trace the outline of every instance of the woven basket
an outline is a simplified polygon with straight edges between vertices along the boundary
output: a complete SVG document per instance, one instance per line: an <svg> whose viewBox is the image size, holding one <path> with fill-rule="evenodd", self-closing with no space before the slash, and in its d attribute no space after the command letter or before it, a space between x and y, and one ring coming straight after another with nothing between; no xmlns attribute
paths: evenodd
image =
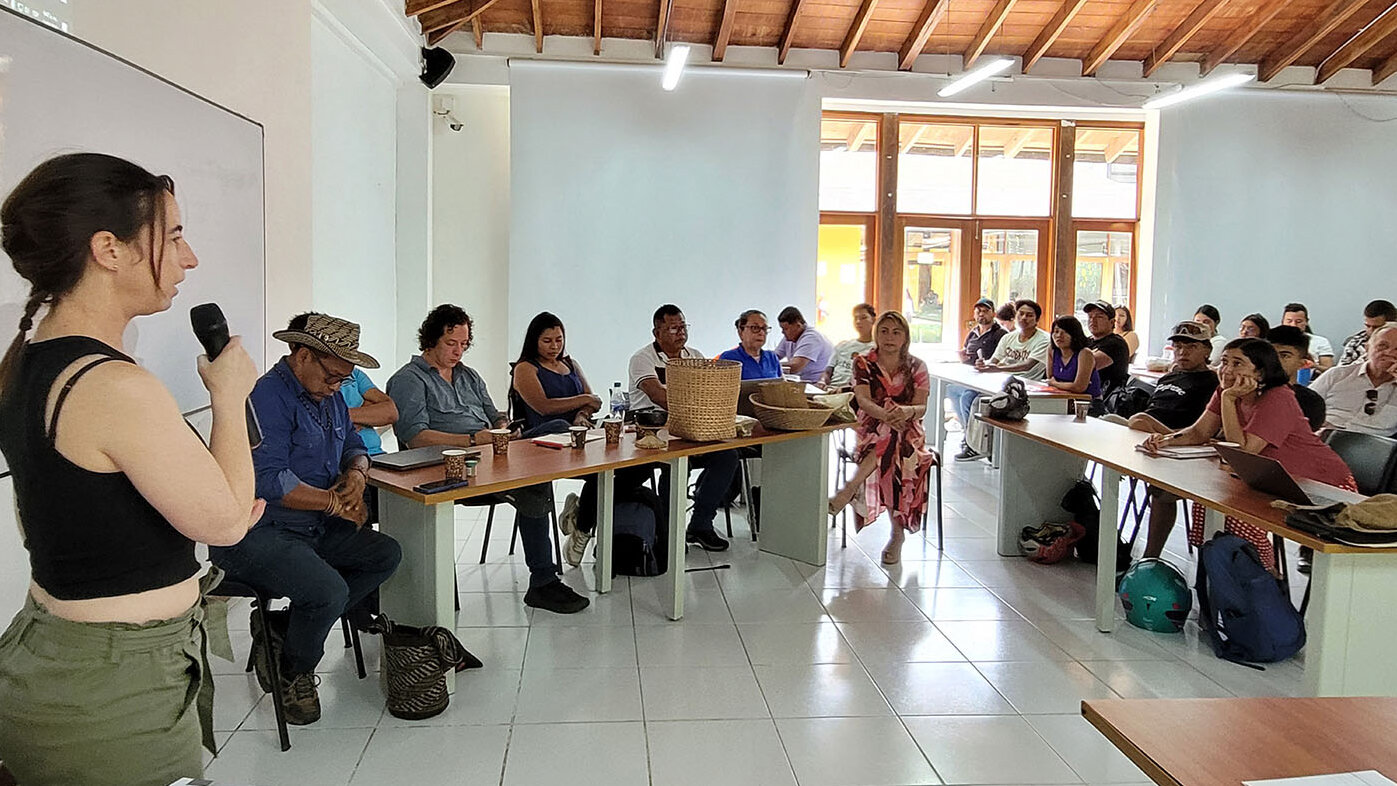
<svg viewBox="0 0 1397 786"><path fill-rule="evenodd" d="M809 404L802 408L775 407L762 403L758 394L753 394L750 398L756 418L767 429L786 431L795 431L816 429L824 425L834 410L823 405Z"/></svg>
<svg viewBox="0 0 1397 786"><path fill-rule="evenodd" d="M696 359L674 359L666 363L666 391L668 402L668 431L673 437L694 441L714 441L733 438L736 434L735 419L741 380L741 364L735 361Z"/></svg>
<svg viewBox="0 0 1397 786"><path fill-rule="evenodd" d="M770 406L797 409L809 407L807 399L804 393L804 383L779 380L771 382L765 382L758 385L758 392L762 400Z"/></svg>

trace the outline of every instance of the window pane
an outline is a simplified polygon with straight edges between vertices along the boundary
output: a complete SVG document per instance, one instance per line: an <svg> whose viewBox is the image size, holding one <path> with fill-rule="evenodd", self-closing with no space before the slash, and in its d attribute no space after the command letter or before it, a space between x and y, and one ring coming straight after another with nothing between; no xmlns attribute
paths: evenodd
<svg viewBox="0 0 1397 786"><path fill-rule="evenodd" d="M1138 168L1140 141L1140 132L1135 129L1094 129L1078 127L1076 137L1074 165L1072 210L1074 217L1137 219Z"/></svg>
<svg viewBox="0 0 1397 786"><path fill-rule="evenodd" d="M976 213L980 215L1047 216L1051 205L1053 129L1044 127L1007 127L983 126L980 130Z"/></svg>
<svg viewBox="0 0 1397 786"><path fill-rule="evenodd" d="M1037 230L985 230L982 234L981 274L980 297L986 297L1000 304L1023 298L1036 299L1037 285L1037 267L1039 234Z"/></svg>
<svg viewBox="0 0 1397 786"><path fill-rule="evenodd" d="M834 342L855 337L851 314L853 306L864 301L867 277L867 235L865 226L821 224L819 228L817 256L817 301L816 328Z"/></svg>
<svg viewBox="0 0 1397 786"><path fill-rule="evenodd" d="M1075 270L1075 312L1086 324L1082 306L1087 302L1103 299L1116 306L1129 304L1132 257L1132 234L1128 232L1094 231L1081 230L1077 232L1077 254Z"/></svg>
<svg viewBox="0 0 1397 786"><path fill-rule="evenodd" d="M914 351L930 349L933 345L958 345L959 262L962 252L962 232L956 229L907 227L904 238L904 311L912 330L911 340Z"/></svg>
<svg viewBox="0 0 1397 786"><path fill-rule="evenodd" d="M824 119L821 124L820 193L819 206L821 211L839 211L872 212L876 210L877 166L876 148L877 138L877 122L872 120Z"/></svg>
<svg viewBox="0 0 1397 786"><path fill-rule="evenodd" d="M972 208L973 126L965 125L901 122L899 129L898 190L898 212L932 214L969 214Z"/></svg>

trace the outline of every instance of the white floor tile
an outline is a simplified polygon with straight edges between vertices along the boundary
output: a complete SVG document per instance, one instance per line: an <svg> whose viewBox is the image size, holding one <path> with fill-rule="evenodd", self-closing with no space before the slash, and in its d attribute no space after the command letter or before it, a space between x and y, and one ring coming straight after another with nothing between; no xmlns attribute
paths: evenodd
<svg viewBox="0 0 1397 786"><path fill-rule="evenodd" d="M653 666L721 667L749 665L749 659L735 624L701 624L687 623L664 626L640 626L635 629L635 639L639 663L642 667Z"/></svg>
<svg viewBox="0 0 1397 786"><path fill-rule="evenodd" d="M859 658L866 664L890 662L954 662L967 660L934 624L927 621L891 621L878 622L839 623L838 628Z"/></svg>
<svg viewBox="0 0 1397 786"><path fill-rule="evenodd" d="M646 720L714 720L770 717L763 695L750 666L736 667L646 667L641 669L641 689Z"/></svg>
<svg viewBox="0 0 1397 786"><path fill-rule="evenodd" d="M254 707L265 695L252 674L240 675L214 675L214 698L213 727L215 731L236 731L252 711Z"/></svg>
<svg viewBox="0 0 1397 786"><path fill-rule="evenodd" d="M467 563L457 568L457 587L459 593L481 593L488 592L525 594L529 586L529 571L526 565L519 563L491 564L480 565L470 560L467 554ZM478 561L478 549L475 556Z"/></svg>
<svg viewBox="0 0 1397 786"><path fill-rule="evenodd" d="M1212 698L1231 697L1231 693L1187 664L1177 660L1164 661L1086 661L1082 664L1124 698Z"/></svg>
<svg viewBox="0 0 1397 786"><path fill-rule="evenodd" d="M1070 660L1070 656L1026 621L1003 620L999 621L952 621L935 623L950 641L971 661L1052 660Z"/></svg>
<svg viewBox="0 0 1397 786"><path fill-rule="evenodd" d="M1118 698L1110 688L1079 663L1040 661L1036 662L989 662L975 664L980 672L1021 714L1068 713L1079 712L1081 700Z"/></svg>
<svg viewBox="0 0 1397 786"><path fill-rule="evenodd" d="M1078 776L1090 783L1113 783L1148 781L1148 777L1095 728L1079 714L1038 715L1024 718L1072 768Z"/></svg>
<svg viewBox="0 0 1397 786"><path fill-rule="evenodd" d="M1112 633L1104 633L1097 630L1093 619L1078 620L1052 620L1035 622L1040 631L1072 657L1079 660L1156 660L1168 658L1167 646L1173 638L1168 634L1151 633L1136 628L1118 619Z"/></svg>
<svg viewBox="0 0 1397 786"><path fill-rule="evenodd" d="M637 723L587 723L514 726L505 765L504 786L540 786L546 784L566 784L570 786L649 786L645 725Z"/></svg>
<svg viewBox="0 0 1397 786"><path fill-rule="evenodd" d="M510 733L508 726L487 726L443 727L379 728L370 741L350 783L354 786L379 786L410 781L417 783L498 783L502 772Z"/></svg>
<svg viewBox="0 0 1397 786"><path fill-rule="evenodd" d="M952 560L948 558L917 561L904 559L897 565L884 567L893 584L906 590L924 587L980 587L979 582Z"/></svg>
<svg viewBox="0 0 1397 786"><path fill-rule="evenodd" d="M592 667L583 669L550 669L524 673L517 704L516 723L560 723L590 721L622 721L642 719L639 673L637 668L605 668Z"/></svg>
<svg viewBox="0 0 1397 786"><path fill-rule="evenodd" d="M385 712L379 724L379 728L436 726L509 724L514 720L521 679L522 671L517 669L487 669L471 670L457 674L456 692L451 694L446 710L434 717L422 720L403 720Z"/></svg>
<svg viewBox="0 0 1397 786"><path fill-rule="evenodd" d="M459 595L461 608L456 614L456 627L507 626L528 626L531 609L523 604L523 593L463 593Z"/></svg>
<svg viewBox="0 0 1397 786"><path fill-rule="evenodd" d="M531 621L532 627L564 627L634 625L629 583L622 581L614 582L612 591L604 594L590 590L583 571L572 571L562 579L572 589L590 600L589 605L581 611L573 614L559 614L538 609L533 610Z"/></svg>
<svg viewBox="0 0 1397 786"><path fill-rule="evenodd" d="M988 589L978 588L939 587L924 589L908 589L908 598L933 621L964 621L1022 619L1017 613Z"/></svg>
<svg viewBox="0 0 1397 786"><path fill-rule="evenodd" d="M1014 707L969 663L898 663L894 664L870 664L868 668L876 683L899 715L975 715L1014 714Z"/></svg>
<svg viewBox="0 0 1397 786"><path fill-rule="evenodd" d="M997 541L994 537L984 536L977 537L958 538L946 537L944 547L944 553L959 563L1019 559L1016 557L1003 557L997 553Z"/></svg>
<svg viewBox="0 0 1397 786"><path fill-rule="evenodd" d="M313 725L317 729L374 728L385 713L385 701L377 674L372 674L361 681L351 673L321 676L321 681L317 689L322 711L321 719ZM241 726L243 730L263 730L276 728L275 709L270 696L259 702ZM292 732L293 739L297 730L294 726Z"/></svg>
<svg viewBox="0 0 1397 786"><path fill-rule="evenodd" d="M485 669L522 669L530 629L522 627L464 627L455 629L455 634L464 647L482 661Z"/></svg>
<svg viewBox="0 0 1397 786"><path fill-rule="evenodd" d="M619 667L633 667L637 665L634 628L627 626L553 627L534 625L530 630L524 662L525 673L560 668Z"/></svg>
<svg viewBox="0 0 1397 786"><path fill-rule="evenodd" d="M825 608L807 585L802 582L798 588L736 592L725 590L724 594L733 619L738 623L813 623L830 621Z"/></svg>
<svg viewBox="0 0 1397 786"><path fill-rule="evenodd" d="M343 729L292 727L290 731L291 749L282 753L276 731L240 731L234 734L205 772L207 778L221 783L242 784L295 784L299 786L343 786L348 783L373 731L372 728Z"/></svg>
<svg viewBox="0 0 1397 786"><path fill-rule="evenodd" d="M632 607L634 623L637 627L645 625L674 625L668 616L672 598L663 577L646 580L632 587ZM732 624L733 618L723 593L715 587L711 589L685 592L683 621L687 623L706 624Z"/></svg>
<svg viewBox="0 0 1397 786"><path fill-rule="evenodd" d="M775 726L771 720L736 720L732 721L689 721L647 722L652 782L659 786L796 786L795 778Z"/></svg>
<svg viewBox="0 0 1397 786"><path fill-rule="evenodd" d="M923 621L927 617L898 589L834 588L821 591L821 599L831 618L838 622L885 621Z"/></svg>
<svg viewBox="0 0 1397 786"><path fill-rule="evenodd" d="M913 784L940 784L941 780L899 720L890 718L843 718L777 719L777 728L801 786L909 786Z"/></svg>
<svg viewBox="0 0 1397 786"><path fill-rule="evenodd" d="M765 666L753 667L773 717L781 718L840 717L891 715L892 710L862 666L855 664L820 664L800 666Z"/></svg>
<svg viewBox="0 0 1397 786"><path fill-rule="evenodd" d="M855 658L853 651L840 633L835 624L826 622L809 624L775 624L757 623L737 626L749 660L752 665L807 665L821 663L852 663Z"/></svg>
<svg viewBox="0 0 1397 786"><path fill-rule="evenodd" d="M893 586L893 582L880 566L875 564L860 552L853 553L838 561L831 561L808 577L806 582L817 592L824 588L887 588Z"/></svg>
<svg viewBox="0 0 1397 786"><path fill-rule="evenodd" d="M905 717L908 730L947 784L1064 784L1081 782L1073 771L1021 716L949 717Z"/></svg>

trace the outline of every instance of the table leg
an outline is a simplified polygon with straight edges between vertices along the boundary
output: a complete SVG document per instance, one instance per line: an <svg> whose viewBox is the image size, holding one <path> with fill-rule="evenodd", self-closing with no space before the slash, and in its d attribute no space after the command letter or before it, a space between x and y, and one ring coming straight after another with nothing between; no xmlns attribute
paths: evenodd
<svg viewBox="0 0 1397 786"><path fill-rule="evenodd" d="M991 450L989 461L991 468L997 470L1001 468L1001 456L1003 449L1004 436L1002 430L988 426L990 430L991 436Z"/></svg>
<svg viewBox="0 0 1397 786"><path fill-rule="evenodd" d="M685 577L686 522L688 503L688 457L678 457L669 462L670 481L668 506L669 524L669 547L667 576L665 586L669 593L668 618L676 621L683 618Z"/></svg>
<svg viewBox="0 0 1397 786"><path fill-rule="evenodd" d="M825 565L828 544L829 454L829 434L820 433L796 439L763 445L763 491L760 503L761 534L759 548L764 551L817 566Z"/></svg>
<svg viewBox="0 0 1397 786"><path fill-rule="evenodd" d="M1216 534L1224 530L1226 517L1221 512L1211 508L1205 508L1203 536L1203 542L1208 542ZM1186 518L1185 524L1192 520ZM1188 503L1191 505L1197 503Z"/></svg>
<svg viewBox="0 0 1397 786"><path fill-rule="evenodd" d="M609 593L612 588L613 551L611 545L614 528L614 470L606 470L598 473L598 486L594 553L595 557L594 568L595 585L598 593Z"/></svg>
<svg viewBox="0 0 1397 786"><path fill-rule="evenodd" d="M1312 567L1311 600L1306 614L1307 636L1304 679L1305 694L1315 696L1397 696L1397 671L1392 668L1392 653L1397 650L1397 606L1392 601L1393 588L1397 586L1397 553L1329 554L1316 551Z"/></svg>
<svg viewBox="0 0 1397 786"><path fill-rule="evenodd" d="M1002 438L1002 468L999 474L1000 490L998 505L998 554L1005 556L1016 556L1020 554L1018 543L1021 529L1026 526L1036 526L1048 521L1061 520L1065 515L1060 506L1061 499L1074 482L1083 476L1086 461L1059 450L1019 436L1004 434Z"/></svg>
<svg viewBox="0 0 1397 786"><path fill-rule="evenodd" d="M1103 469L1097 553L1097 563L1095 597L1096 628L1102 632L1111 632L1114 628L1116 595L1115 588L1115 578L1117 543L1116 523L1118 519L1120 473L1102 464Z"/></svg>
<svg viewBox="0 0 1397 786"><path fill-rule="evenodd" d="M393 493L384 492L379 495L380 531L396 540L402 549L403 558L396 572L380 588L380 604L382 612L396 623L422 627L439 626L454 631L455 564L454 505L450 502L434 505L426 505ZM447 671L448 690L455 690L455 672Z"/></svg>
<svg viewBox="0 0 1397 786"><path fill-rule="evenodd" d="M932 377L932 391L936 404L934 408L934 423L930 424L930 430L934 435L934 445L938 455L944 455L947 433L945 415L945 402L948 386L944 379L937 377Z"/></svg>

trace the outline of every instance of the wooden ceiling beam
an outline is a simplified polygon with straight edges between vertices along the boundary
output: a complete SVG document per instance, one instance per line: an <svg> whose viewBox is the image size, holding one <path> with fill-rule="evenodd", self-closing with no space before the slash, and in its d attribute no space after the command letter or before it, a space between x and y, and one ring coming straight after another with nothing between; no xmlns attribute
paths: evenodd
<svg viewBox="0 0 1397 786"><path fill-rule="evenodd" d="M541 0L531 0L532 21L537 53L542 53L544 44L544 33L543 20L541 6Z"/></svg>
<svg viewBox="0 0 1397 786"><path fill-rule="evenodd" d="M478 50L483 50L483 27L479 15L471 20L472 32L475 43Z"/></svg>
<svg viewBox="0 0 1397 786"><path fill-rule="evenodd" d="M872 14L879 0L863 0L859 10L845 37L840 49L840 68L846 68L863 35L866 30Z"/></svg>
<svg viewBox="0 0 1397 786"><path fill-rule="evenodd" d="M875 124L871 122L855 122L846 142L846 147L849 153L858 152L866 141L871 137Z"/></svg>
<svg viewBox="0 0 1397 786"><path fill-rule="evenodd" d="M1396 53L1373 70L1373 85L1376 86L1396 74L1397 74L1397 54Z"/></svg>
<svg viewBox="0 0 1397 786"><path fill-rule="evenodd" d="M795 0L792 4L785 28L780 41L778 55L778 64L784 64L791 48L798 15L805 0Z"/></svg>
<svg viewBox="0 0 1397 786"><path fill-rule="evenodd" d="M405 15L409 17L416 17L451 4L457 0L407 0L405 7Z"/></svg>
<svg viewBox="0 0 1397 786"><path fill-rule="evenodd" d="M1321 40L1336 29L1366 4L1368 0L1335 0L1318 16L1318 20L1310 26L1299 31L1262 61L1258 71L1258 80L1262 82L1270 81L1283 70L1294 63Z"/></svg>
<svg viewBox="0 0 1397 786"><path fill-rule="evenodd" d="M950 0L926 0L922 11L911 32L899 52L899 70L910 70L915 60L922 52L932 32L944 18L949 7Z"/></svg>
<svg viewBox="0 0 1397 786"><path fill-rule="evenodd" d="M1018 0L999 0L977 32L963 56L962 70L968 70L984 51L990 40L1003 24L1005 19L1016 4Z"/></svg>
<svg viewBox="0 0 1397 786"><path fill-rule="evenodd" d="M471 8L471 0L459 0L448 7L443 8L425 15L419 20L421 25L423 34L428 36L430 41L431 34L444 30L454 31L479 16L500 0L486 0L475 8Z"/></svg>
<svg viewBox="0 0 1397 786"><path fill-rule="evenodd" d="M1246 17L1244 22L1231 32L1223 43L1206 56L1200 68L1201 74L1205 75L1229 59L1248 42L1284 8L1288 0L1272 0L1269 4L1262 5L1252 14Z"/></svg>
<svg viewBox="0 0 1397 786"><path fill-rule="evenodd" d="M712 60L717 61L723 60L731 35L739 0L725 0L722 18L712 49Z"/></svg>
<svg viewBox="0 0 1397 786"><path fill-rule="evenodd" d="M1135 133L1118 133L1105 147L1103 155L1107 163L1112 163L1123 154L1138 137Z"/></svg>
<svg viewBox="0 0 1397 786"><path fill-rule="evenodd" d="M919 142L929 127L927 124L917 124L914 128L913 132L906 142L902 143L900 149L900 153L906 154Z"/></svg>
<svg viewBox="0 0 1397 786"><path fill-rule="evenodd" d="M1033 129L1024 128L1016 132L1005 142L1003 150L1004 159L1015 159L1022 153L1027 144L1031 140L1033 133Z"/></svg>
<svg viewBox="0 0 1397 786"><path fill-rule="evenodd" d="M1144 61L1143 76L1148 78L1161 66L1172 58L1187 42L1225 7L1230 0L1202 0L1191 13Z"/></svg>
<svg viewBox="0 0 1397 786"><path fill-rule="evenodd" d="M672 8L673 0L659 0L657 24L654 41L655 45L655 57L662 60L664 56L664 46L667 35L668 17Z"/></svg>
<svg viewBox="0 0 1397 786"><path fill-rule="evenodd" d="M594 0L594 28L593 32L594 44L594 55L600 55L602 34L602 4L603 0Z"/></svg>
<svg viewBox="0 0 1397 786"><path fill-rule="evenodd" d="M1385 39L1397 32L1397 2L1394 2L1362 30L1323 61L1318 70L1315 84L1321 84L1328 81L1339 71L1365 55Z"/></svg>
<svg viewBox="0 0 1397 786"><path fill-rule="evenodd" d="M973 145L975 132L973 126L964 126L965 135L963 140L956 146L955 154L955 158L964 157Z"/></svg>
<svg viewBox="0 0 1397 786"><path fill-rule="evenodd" d="M1085 4L1087 0L1064 0L1063 4L1023 54L1023 72L1027 73L1046 53L1061 35Z"/></svg>
<svg viewBox="0 0 1397 786"><path fill-rule="evenodd" d="M445 28L436 30L426 36L427 46L432 48L438 44L445 38L467 23L464 19Z"/></svg>
<svg viewBox="0 0 1397 786"><path fill-rule="evenodd" d="M1091 51L1083 63L1082 76L1091 76L1130 38L1157 4L1158 0L1135 0L1126 12L1110 29Z"/></svg>

